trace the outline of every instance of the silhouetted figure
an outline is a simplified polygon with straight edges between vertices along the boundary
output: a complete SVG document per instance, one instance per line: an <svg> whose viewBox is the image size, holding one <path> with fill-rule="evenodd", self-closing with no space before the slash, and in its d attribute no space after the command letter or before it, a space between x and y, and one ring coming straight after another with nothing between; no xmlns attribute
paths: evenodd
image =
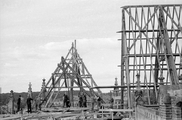
<svg viewBox="0 0 182 120"><path fill-rule="evenodd" d="M21 105L21 95L19 95L19 97L17 101L17 111L18 113L21 109L20 107Z"/></svg>
<svg viewBox="0 0 182 120"><path fill-rule="evenodd" d="M67 107L66 103L67 101L67 95L65 93L63 96L63 107Z"/></svg>
<svg viewBox="0 0 182 120"><path fill-rule="evenodd" d="M112 97L110 101L111 105L112 110L113 109L114 99Z"/></svg>
<svg viewBox="0 0 182 120"><path fill-rule="evenodd" d="M27 99L27 105L28 113L32 113L31 102L33 99L29 97Z"/></svg>
<svg viewBox="0 0 182 120"><path fill-rule="evenodd" d="M87 98L85 94L83 94L82 98L83 96L83 107L87 107Z"/></svg>
<svg viewBox="0 0 182 120"><path fill-rule="evenodd" d="M99 96L97 100L98 102L98 108L101 108L101 102L102 100Z"/></svg>
<svg viewBox="0 0 182 120"><path fill-rule="evenodd" d="M69 99L68 95L64 94L63 97L63 107L70 107L69 100Z"/></svg>
<svg viewBox="0 0 182 120"><path fill-rule="evenodd" d="M72 106L70 104L70 101L68 95L66 95L67 97L66 106L68 107Z"/></svg>
<svg viewBox="0 0 182 120"><path fill-rule="evenodd" d="M80 93L79 98L79 107L83 107L83 97L82 93Z"/></svg>

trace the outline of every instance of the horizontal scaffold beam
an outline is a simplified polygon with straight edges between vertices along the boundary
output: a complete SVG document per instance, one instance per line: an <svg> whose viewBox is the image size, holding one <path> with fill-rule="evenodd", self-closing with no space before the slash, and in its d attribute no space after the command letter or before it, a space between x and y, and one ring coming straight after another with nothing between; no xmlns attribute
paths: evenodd
<svg viewBox="0 0 182 120"><path fill-rule="evenodd" d="M141 64L135 65L131 64L128 66L155 66L155 64ZM159 64L162 66L167 66L167 64ZM182 65L180 64L174 64L177 66ZM121 67L121 65L118 65L118 67Z"/></svg>
<svg viewBox="0 0 182 120"><path fill-rule="evenodd" d="M135 40L133 41L138 40L142 40L146 41L146 38L145 38L129 38L125 40ZM169 37L169 39L171 39L176 40L174 39L182 40L182 37ZM155 40L159 38L155 37L151 37L153 38L147 38L147 39L151 40ZM120 41L123 39L118 39Z"/></svg>
<svg viewBox="0 0 182 120"><path fill-rule="evenodd" d="M63 87L65 86L61 86L59 87L52 87L55 88L88 88L88 86L78 86L80 87L76 86L71 86ZM51 87L45 87L48 88L53 88Z"/></svg>
<svg viewBox="0 0 182 120"><path fill-rule="evenodd" d="M123 85L121 86L102 86L92 87L92 89L101 88L127 88L127 85ZM140 85L140 87L154 87L154 85ZM137 88L139 86L135 85L131 85L128 87L133 88ZM159 85L156 86L159 87Z"/></svg>
<svg viewBox="0 0 182 120"><path fill-rule="evenodd" d="M143 69L139 68L141 69L129 69L129 71L136 71L140 70L141 71L145 71L158 70L171 70L173 69L164 68L160 68L148 69ZM182 68L176 68L178 71L178 69L182 69ZM124 71L126 70L125 68Z"/></svg>
<svg viewBox="0 0 182 120"><path fill-rule="evenodd" d="M131 8L145 8L148 7L146 8L151 7L161 6L164 7L169 7L174 6L174 7L182 5L180 4L164 4L162 5L136 5L124 6L120 7L124 9Z"/></svg>
<svg viewBox="0 0 182 120"><path fill-rule="evenodd" d="M161 56L165 56L165 54L158 54L158 55L153 53L151 54L129 54L128 57L152 57ZM166 54L166 56L171 56L169 55L178 56L182 56L182 54L172 53L174 54Z"/></svg>
<svg viewBox="0 0 182 120"><path fill-rule="evenodd" d="M133 32L159 32L161 31L156 29L154 30L149 30L145 29L147 30L129 30L119 31L116 33L120 33L124 32L128 33ZM168 32L175 31L181 31L178 29L174 29L176 30L171 29L169 30L168 31Z"/></svg>

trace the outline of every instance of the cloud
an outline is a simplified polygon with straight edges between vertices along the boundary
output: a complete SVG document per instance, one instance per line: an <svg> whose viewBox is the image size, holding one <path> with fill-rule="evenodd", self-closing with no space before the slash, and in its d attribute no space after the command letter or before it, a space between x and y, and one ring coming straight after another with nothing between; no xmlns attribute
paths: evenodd
<svg viewBox="0 0 182 120"><path fill-rule="evenodd" d="M90 51L91 48L93 50L98 49L112 49L110 50L114 49L118 49L119 48L119 44L118 43L117 38L83 38L81 39L76 39L76 44L78 49L84 50L88 51L86 50ZM49 42L39 47L45 50L58 50L71 48L72 43L74 43L74 40L66 40L68 41L53 42Z"/></svg>
<svg viewBox="0 0 182 120"><path fill-rule="evenodd" d="M66 49L67 48L68 49L71 44L70 43L72 42L68 41L64 41L66 42L49 42L39 47L42 48L44 50L49 50L50 51L55 50L53 51L57 50ZM70 45L69 46L69 44L70 44Z"/></svg>
<svg viewBox="0 0 182 120"><path fill-rule="evenodd" d="M36 48L29 48L20 46L18 47L6 49L3 53L1 51L1 55L4 59L5 61L5 59L11 61L11 60L14 61L14 60L21 61L28 60L41 59L45 57L45 53L44 55L39 49L35 47Z"/></svg>
<svg viewBox="0 0 182 120"><path fill-rule="evenodd" d="M8 77L13 77L11 78L16 77L20 77L26 75L22 73L17 73L15 74L0 74L0 77L5 77L3 78Z"/></svg>
<svg viewBox="0 0 182 120"><path fill-rule="evenodd" d="M97 63L101 63L105 61L112 60L112 54L116 57L119 55L120 51L120 42L118 42L116 38L98 38L88 39L85 38L81 39L77 39L76 42L76 47L79 54L83 59L92 59L87 61L90 61L88 62L95 61L93 62L97 61ZM69 41L57 42L48 42L43 45L40 46L40 50L41 49L43 53L46 53L53 57L54 56L59 56L59 57L67 55L68 52L74 42L74 40L67 40ZM117 59L115 58L113 58L113 59Z"/></svg>

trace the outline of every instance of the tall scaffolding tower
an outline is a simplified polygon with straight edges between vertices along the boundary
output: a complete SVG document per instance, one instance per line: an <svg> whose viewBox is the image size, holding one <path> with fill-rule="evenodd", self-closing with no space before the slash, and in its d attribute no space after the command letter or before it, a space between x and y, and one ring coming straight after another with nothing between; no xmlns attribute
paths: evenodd
<svg viewBox="0 0 182 120"><path fill-rule="evenodd" d="M125 90L127 91L128 103L128 108L131 108L131 100L132 102L131 94L140 89L144 91L147 95L147 105L156 104L158 97L159 90L158 89L159 85L167 85L171 86L174 85L179 86L182 75L182 4L179 5L149 5L131 6L127 6L121 7L122 21L121 19L122 24L121 29L122 30L117 33L121 33L121 66L121 86L127 86L121 88L122 92L121 96L122 104L123 106L123 94Z"/></svg>

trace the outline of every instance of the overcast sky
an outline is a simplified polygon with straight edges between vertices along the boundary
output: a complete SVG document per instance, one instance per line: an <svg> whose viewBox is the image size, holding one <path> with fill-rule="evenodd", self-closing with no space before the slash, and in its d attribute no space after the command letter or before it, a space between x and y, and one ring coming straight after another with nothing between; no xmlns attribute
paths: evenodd
<svg viewBox="0 0 182 120"><path fill-rule="evenodd" d="M3 92L8 92L12 90L16 92L27 92L29 82L32 82L32 91L40 91L43 77L48 80L60 61L61 56L66 56L71 46L71 44L76 38L78 52L83 59L84 62L90 73L92 74L95 81L98 85L114 85L115 77L120 78L120 69L116 66L120 64L120 43L118 41L120 34L115 33L121 29L121 11L120 7L128 5L153 4L177 4L182 3L181 0L108 0L0 0L0 86Z"/></svg>

